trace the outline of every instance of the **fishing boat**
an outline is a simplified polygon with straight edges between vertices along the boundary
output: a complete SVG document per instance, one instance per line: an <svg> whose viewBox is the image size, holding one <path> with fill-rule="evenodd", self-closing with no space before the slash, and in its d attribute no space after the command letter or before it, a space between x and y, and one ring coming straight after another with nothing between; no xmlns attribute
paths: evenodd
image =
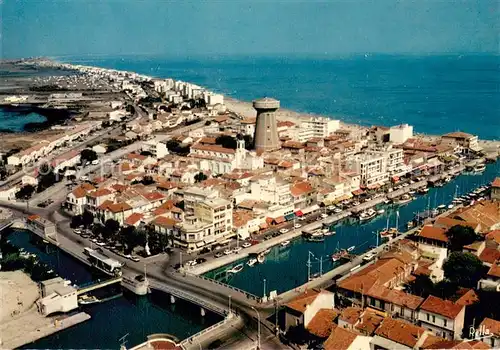
<svg viewBox="0 0 500 350"><path fill-rule="evenodd" d="M391 200L387 199L383 201L384 205L385 203L386 205L391 203Z"/></svg>
<svg viewBox="0 0 500 350"><path fill-rule="evenodd" d="M252 267L259 261L255 258L251 258L247 263L248 266Z"/></svg>
<svg viewBox="0 0 500 350"><path fill-rule="evenodd" d="M362 212L359 216L359 220L361 221L365 221L369 220L373 218L377 215L377 212L371 208L366 211Z"/></svg>
<svg viewBox="0 0 500 350"><path fill-rule="evenodd" d="M285 241L280 244L282 246L280 247L285 247L289 245L290 243L290 241L286 240L288 241Z"/></svg>
<svg viewBox="0 0 500 350"><path fill-rule="evenodd" d="M438 210L442 210L446 209L446 205L442 204L438 206L437 207Z"/></svg>
<svg viewBox="0 0 500 350"><path fill-rule="evenodd" d="M378 211L377 209L377 214L384 214L385 213L385 209L379 209Z"/></svg>
<svg viewBox="0 0 500 350"><path fill-rule="evenodd" d="M244 268L243 264L238 264L228 271L228 273L230 273L235 274L240 272Z"/></svg>
<svg viewBox="0 0 500 350"><path fill-rule="evenodd" d="M84 294L84 295L78 297L78 304L83 305L88 305L102 302L97 297Z"/></svg>
<svg viewBox="0 0 500 350"><path fill-rule="evenodd" d="M486 168L485 164L483 163L479 164L476 164L478 165L474 166L473 170L475 173L479 173L484 171Z"/></svg>
<svg viewBox="0 0 500 350"><path fill-rule="evenodd" d="M426 188L421 188L416 191L420 194L425 194L429 192L429 189L425 187Z"/></svg>
<svg viewBox="0 0 500 350"><path fill-rule="evenodd" d="M453 209L454 207L454 205L452 204L450 204L446 207L449 209Z"/></svg>
<svg viewBox="0 0 500 350"><path fill-rule="evenodd" d="M397 228L390 228L380 232L380 237L383 238L387 238L392 239L398 232Z"/></svg>
<svg viewBox="0 0 500 350"><path fill-rule="evenodd" d="M338 251L331 256L333 262L336 262L343 258L345 258L348 254L349 253L345 250L343 249Z"/></svg>
<svg viewBox="0 0 500 350"><path fill-rule="evenodd" d="M404 194L404 195L395 201L395 204L401 205L406 204L412 201L414 198L407 194Z"/></svg>
<svg viewBox="0 0 500 350"><path fill-rule="evenodd" d="M262 254L258 254L257 258L257 262L260 264L262 264L265 260L265 254L260 253Z"/></svg>
<svg viewBox="0 0 500 350"><path fill-rule="evenodd" d="M413 195L417 192L413 190L411 191L409 191L410 196L411 195Z"/></svg>
<svg viewBox="0 0 500 350"><path fill-rule="evenodd" d="M320 277L320 273L318 272L313 274L309 277L309 281L310 281L319 277Z"/></svg>
<svg viewBox="0 0 500 350"><path fill-rule="evenodd" d="M347 248L347 252L352 252L355 248L355 246L349 246L351 247Z"/></svg>
<svg viewBox="0 0 500 350"><path fill-rule="evenodd" d="M324 236L328 236L335 235L336 233L335 231L331 231L329 230L325 232L324 235Z"/></svg>
<svg viewBox="0 0 500 350"><path fill-rule="evenodd" d="M323 242L325 234L319 230L318 230L311 233L305 233L304 236L305 240L311 242Z"/></svg>

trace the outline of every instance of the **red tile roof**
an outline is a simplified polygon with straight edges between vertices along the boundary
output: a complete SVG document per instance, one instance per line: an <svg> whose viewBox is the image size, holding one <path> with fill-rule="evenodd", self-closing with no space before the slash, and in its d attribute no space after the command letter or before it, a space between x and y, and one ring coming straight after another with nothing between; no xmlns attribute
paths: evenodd
<svg viewBox="0 0 500 350"><path fill-rule="evenodd" d="M418 235L420 237L424 237L424 238L438 241L447 243L448 241L448 235L447 237L446 232L447 231L445 228L441 228L429 225L425 225L422 229Z"/></svg>
<svg viewBox="0 0 500 350"><path fill-rule="evenodd" d="M302 313L305 311L307 306L313 302L320 293L320 291L312 289L313 290L307 290L302 294L298 296L291 301L286 304L285 306L289 308Z"/></svg>
<svg viewBox="0 0 500 350"><path fill-rule="evenodd" d="M361 308L357 307L348 307L343 310L342 311L339 317L339 320L341 320L351 325L353 325L357 322L361 315L363 311Z"/></svg>
<svg viewBox="0 0 500 350"><path fill-rule="evenodd" d="M103 189L99 189L95 191L88 194L90 197L95 198L101 197L103 196L110 195L112 192L109 190L105 188Z"/></svg>
<svg viewBox="0 0 500 350"><path fill-rule="evenodd" d="M479 327L484 326L484 329L487 329L489 332L498 336L500 336L500 321L489 318L485 318L481 323Z"/></svg>
<svg viewBox="0 0 500 350"><path fill-rule="evenodd" d="M498 262L494 264L493 263L489 270L487 274L487 275L495 277L500 278L500 265Z"/></svg>
<svg viewBox="0 0 500 350"><path fill-rule="evenodd" d="M421 305L424 300L424 298L414 295L407 293L403 291L392 289L379 285L374 285L366 294L366 295L388 302L392 303L396 305L403 306L412 310L416 310Z"/></svg>
<svg viewBox="0 0 500 350"><path fill-rule="evenodd" d="M458 296L459 295L458 299L454 300L455 304L467 306L479 302L479 298L475 291L473 289L467 288L460 288L457 292Z"/></svg>
<svg viewBox="0 0 500 350"><path fill-rule="evenodd" d="M492 183L492 187L496 188L500 188L500 177L496 177Z"/></svg>
<svg viewBox="0 0 500 350"><path fill-rule="evenodd" d="M173 228L179 222L171 218L161 216L154 219L153 223L158 226L160 226L166 228Z"/></svg>
<svg viewBox="0 0 500 350"><path fill-rule="evenodd" d="M486 239L489 240L494 241L498 244L500 244L500 230L493 230L486 235Z"/></svg>
<svg viewBox="0 0 500 350"><path fill-rule="evenodd" d="M295 197L296 197L309 193L313 191L312 185L308 182L306 181L302 181L304 182L299 182L294 184L290 189L291 194Z"/></svg>
<svg viewBox="0 0 500 350"><path fill-rule="evenodd" d="M339 315L339 311L334 309L320 309L309 322L306 328L312 334L318 337L323 338L327 338L331 333L333 329L337 326L334 322L338 315Z"/></svg>
<svg viewBox="0 0 500 350"><path fill-rule="evenodd" d="M420 309L426 311L449 318L450 319L455 319L462 310L464 306L462 305L456 304L451 301L442 299L430 294L424 302L420 307Z"/></svg>
<svg viewBox="0 0 500 350"><path fill-rule="evenodd" d="M326 341L323 346L324 350L347 350L352 343L353 343L357 336L357 334L349 330L340 327L336 327L332 332L329 337Z"/></svg>
<svg viewBox="0 0 500 350"><path fill-rule="evenodd" d="M425 329L404 321L391 318L386 318L375 332L375 334L379 336L393 341L400 344L413 348L417 343L424 333Z"/></svg>
<svg viewBox="0 0 500 350"><path fill-rule="evenodd" d="M143 214L139 213L133 213L125 219L125 224L130 225L134 225L138 222L143 218Z"/></svg>
<svg viewBox="0 0 500 350"><path fill-rule="evenodd" d="M360 322L354 327L362 333L368 336L371 336L383 321L384 317L380 315L379 315L374 312L368 310L363 313L363 314L360 320Z"/></svg>
<svg viewBox="0 0 500 350"><path fill-rule="evenodd" d="M497 261L500 260L500 251L496 249L487 247L483 249L483 250L479 256L479 259L485 263L493 264Z"/></svg>
<svg viewBox="0 0 500 350"><path fill-rule="evenodd" d="M112 212L114 213L123 212L129 210L133 209L132 208L128 203L124 202L120 202L118 203L110 204L107 209Z"/></svg>
<svg viewBox="0 0 500 350"><path fill-rule="evenodd" d="M481 341L475 340L444 340L433 343L425 349L490 349L490 347L485 343Z"/></svg>
<svg viewBox="0 0 500 350"><path fill-rule="evenodd" d="M219 153L230 154L234 154L236 150L232 149L223 147L219 145L211 145L199 144L195 144L191 146L191 149L203 151L215 152Z"/></svg>

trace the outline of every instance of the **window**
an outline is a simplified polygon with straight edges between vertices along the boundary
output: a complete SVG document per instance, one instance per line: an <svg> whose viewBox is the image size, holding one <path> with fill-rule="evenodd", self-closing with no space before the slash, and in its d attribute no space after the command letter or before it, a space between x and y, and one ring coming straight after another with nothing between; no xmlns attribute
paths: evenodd
<svg viewBox="0 0 500 350"><path fill-rule="evenodd" d="M435 323L435 317L433 314L432 318L432 322Z"/></svg>
<svg viewBox="0 0 500 350"><path fill-rule="evenodd" d="M444 319L444 327L447 327L447 321L448 320Z"/></svg>
<svg viewBox="0 0 500 350"><path fill-rule="evenodd" d="M427 321L430 321L430 314L427 313Z"/></svg>

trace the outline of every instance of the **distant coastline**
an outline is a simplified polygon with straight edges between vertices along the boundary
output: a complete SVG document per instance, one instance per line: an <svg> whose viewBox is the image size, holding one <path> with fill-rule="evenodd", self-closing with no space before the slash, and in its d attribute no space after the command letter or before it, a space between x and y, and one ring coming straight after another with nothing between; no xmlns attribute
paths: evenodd
<svg viewBox="0 0 500 350"><path fill-rule="evenodd" d="M190 58L153 56L131 57L84 57L80 59L62 58L63 62L136 72L160 79L169 78L195 83L230 98L245 102L264 96L278 98L286 111L297 111L301 114L322 115L341 120L348 125L356 124L365 127L376 125L388 126L406 123L413 125L417 133L440 134L459 130L468 132L488 140L500 139L500 95L498 88L500 81L499 55L450 54L442 55L352 55L336 57L268 57L241 57L227 56L214 58L194 57Z"/></svg>

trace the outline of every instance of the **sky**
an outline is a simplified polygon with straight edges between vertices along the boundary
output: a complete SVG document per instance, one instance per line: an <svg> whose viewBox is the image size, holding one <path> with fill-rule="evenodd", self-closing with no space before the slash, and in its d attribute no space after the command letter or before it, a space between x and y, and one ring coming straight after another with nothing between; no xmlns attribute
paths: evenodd
<svg viewBox="0 0 500 350"><path fill-rule="evenodd" d="M286 54L309 55L332 55L358 53L468 53L499 53L500 0L354 0L310 1L238 0L188 1L145 0L0 0L1 40L0 54L4 58L13 58L35 56L156 55L189 56L224 55L271 55Z"/></svg>

